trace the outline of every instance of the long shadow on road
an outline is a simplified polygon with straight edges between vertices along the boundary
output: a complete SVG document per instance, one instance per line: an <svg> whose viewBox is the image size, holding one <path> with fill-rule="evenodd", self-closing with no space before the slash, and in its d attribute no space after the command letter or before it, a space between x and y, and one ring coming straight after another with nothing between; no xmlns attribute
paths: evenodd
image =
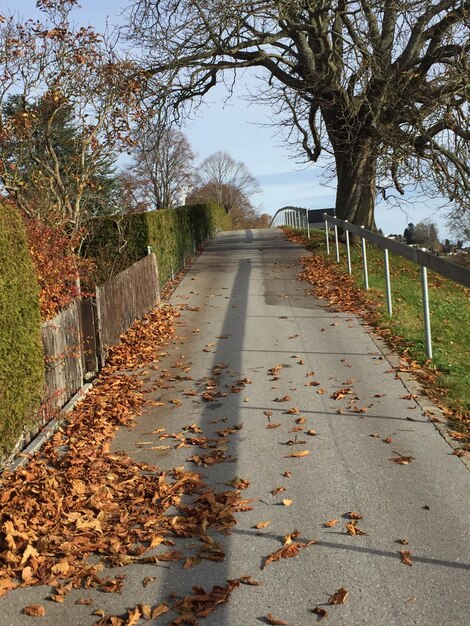
<svg viewBox="0 0 470 626"><path fill-rule="evenodd" d="M215 367L223 365L222 374L219 378L219 389L224 390L224 385L231 386L238 379L244 376L241 370L243 345L244 341L251 267L251 259L240 259L228 300L228 307L220 332L220 336L230 336L231 340L219 342L206 375L210 378ZM216 532L208 532L226 554L223 562L203 561L195 567L185 570L180 569L181 561L169 570L161 570L158 602L174 592L179 596L190 594L194 585L202 586L206 591L210 591L214 585L225 585L229 575L230 537ZM218 402L203 402L200 416L199 425L205 435L211 437L216 434L217 430L240 425L240 393L231 393ZM218 491L224 491L234 488L226 484L237 476L236 461L217 464L200 471L209 486ZM225 605L217 608L215 613L206 620L206 624L229 625L229 620ZM238 449L237 440L239 436L238 432L230 436L226 452L227 456L237 458ZM214 245L206 253L206 262L209 266L217 262L217 250ZM215 258L210 262L211 251ZM193 539L190 544L195 544Z"/></svg>

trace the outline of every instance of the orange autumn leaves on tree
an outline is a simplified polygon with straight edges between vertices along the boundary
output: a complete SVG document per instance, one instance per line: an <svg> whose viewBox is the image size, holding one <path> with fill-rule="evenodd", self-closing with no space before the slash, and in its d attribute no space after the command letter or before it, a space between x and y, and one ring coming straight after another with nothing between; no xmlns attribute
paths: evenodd
<svg viewBox="0 0 470 626"><path fill-rule="evenodd" d="M87 277L91 274L92 266L91 262L80 258L75 254L74 250L78 244L77 236L70 238L61 226L51 227L36 219L25 219L30 251L35 268L40 290L39 294L41 315L43 320L50 319L62 309L71 304L80 294L80 288L78 280L79 275Z"/></svg>

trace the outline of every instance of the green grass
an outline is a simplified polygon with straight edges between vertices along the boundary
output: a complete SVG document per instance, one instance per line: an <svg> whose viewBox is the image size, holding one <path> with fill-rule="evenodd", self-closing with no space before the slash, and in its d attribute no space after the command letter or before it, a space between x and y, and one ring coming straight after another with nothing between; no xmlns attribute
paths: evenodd
<svg viewBox="0 0 470 626"><path fill-rule="evenodd" d="M442 400L452 409L470 416L470 291L461 286L430 271L428 275L433 353L432 365L440 372L438 382L446 391ZM370 290L367 295L378 315L378 325L391 331L392 335L398 337L400 346L413 359L423 365L427 361L425 348L420 267L401 257L390 254L390 262L393 308L393 317L388 317L386 302L383 251L375 246L367 245L367 254ZM355 244L351 249L352 273L357 286L364 287L361 247ZM307 247L316 254L326 257L325 234L321 231L313 231ZM347 273L346 246L340 243L340 263L338 269ZM336 266L334 242L330 247L330 260Z"/></svg>

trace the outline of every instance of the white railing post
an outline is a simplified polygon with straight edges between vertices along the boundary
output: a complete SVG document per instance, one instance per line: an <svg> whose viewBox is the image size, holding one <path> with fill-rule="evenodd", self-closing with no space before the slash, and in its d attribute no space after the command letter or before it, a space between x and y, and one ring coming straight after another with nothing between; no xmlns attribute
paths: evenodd
<svg viewBox="0 0 470 626"><path fill-rule="evenodd" d="M306 216L307 234L307 238L310 239L310 234L309 217L309 212L307 208L306 211Z"/></svg>
<svg viewBox="0 0 470 626"><path fill-rule="evenodd" d="M338 228L336 224L334 226L335 243L336 253L336 260L338 264L340 262L339 245L338 232Z"/></svg>
<svg viewBox="0 0 470 626"><path fill-rule="evenodd" d="M346 225L345 232L346 238L347 258L347 263L348 273L351 274L352 272L351 261L350 244L349 231ZM347 225L348 220L345 220L345 221Z"/></svg>
<svg viewBox="0 0 470 626"><path fill-rule="evenodd" d="M388 315L391 317L393 313L392 303L391 288L390 272L389 261L389 256L388 249L384 247L384 267L385 277L386 291L387 307Z"/></svg>
<svg viewBox="0 0 470 626"><path fill-rule="evenodd" d="M366 245L365 238L361 237L362 254L363 258L364 278L365 289L368 290L369 288L368 270L367 263ZM364 229L364 226L361 226L362 229Z"/></svg>
<svg viewBox="0 0 470 626"><path fill-rule="evenodd" d="M431 325L430 321L429 298L428 288L427 271L427 267L423 265L421 267L422 297L423 301L424 328L425 336L426 352L428 359L432 359L433 355L432 352L432 348ZM426 251L426 248L422 248L423 251Z"/></svg>
<svg viewBox="0 0 470 626"><path fill-rule="evenodd" d="M327 219L325 219L325 227L326 245L327 254L329 257L330 253L329 236L329 227Z"/></svg>

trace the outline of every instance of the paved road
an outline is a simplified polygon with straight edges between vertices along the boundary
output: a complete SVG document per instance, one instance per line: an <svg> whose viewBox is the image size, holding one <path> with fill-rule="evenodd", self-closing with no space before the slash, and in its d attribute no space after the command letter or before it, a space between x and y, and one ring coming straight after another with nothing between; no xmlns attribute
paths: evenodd
<svg viewBox="0 0 470 626"><path fill-rule="evenodd" d="M222 234L207 248L173 295L172 302L201 310L183 310L179 338L160 367L172 367L178 359L188 363L194 380L203 381L217 364L227 364L224 381L229 384L246 377L252 381L243 390L209 402L180 394L194 387L194 381L177 381L161 395L162 399L182 398L181 407L152 409L139 419L137 429L119 431L113 448L131 453L134 458L170 468L185 463L189 450L153 451L138 442L158 437L150 433L160 425L172 433L195 421L207 436L222 427L213 420L228 418L221 426L244 425L230 440L228 451L236 460L201 470L209 482L220 488L233 477L247 478L252 484L244 494L256 500L251 511L238 514L238 523L231 534L220 540L227 555L223 562L206 562L184 571L179 561L166 570L147 565L124 568L127 576L123 594L95 594L100 607L117 615L138 602L156 604L172 592L189 593L194 583L209 587L246 574L262 582L262 586L240 586L228 601L202 623L212 626L257 626L269 612L295 626L316 623L317 617L310 612L316 605L328 609L327 624L409 625L470 624L470 473L412 399L402 399L409 393L371 337L353 315L333 313L324 303L304 294L307 285L296 280L301 249L284 241L278 231L254 230ZM44 590L34 589L7 596L2 602L5 624L30 624L32 619L18 615L18 606L45 598ZM66 605L48 605L48 624L91 624L90 607L75 607L68 600ZM294 557L260 568L267 555L281 548L280 538L298 529L300 541L317 540ZM353 510L364 516L357 524L368 534L354 537L346 533L344 515ZM328 597L343 586L350 593L344 605L329 606ZM415 458L407 466L391 462L394 452ZM308 450L310 454L302 458L286 458L293 450ZM412 566L401 562L400 550L410 550ZM156 582L144 589L141 578L156 575ZM353 390L337 401L330 396L345 388ZM266 519L272 523L260 532L253 527ZM300 416L304 431L291 432ZM289 446L284 443L296 438L307 443ZM271 421L282 426L267 430L268 413ZM274 496L270 492L281 485L287 490ZM338 518L336 525L326 529L324 522ZM288 508L282 504L283 497L293 501ZM282 364L274 376L267 371ZM292 398L284 402L274 401L285 396ZM316 436L305 434L314 428ZM155 623L169 623L163 617ZM406 537L408 545L398 543Z"/></svg>

